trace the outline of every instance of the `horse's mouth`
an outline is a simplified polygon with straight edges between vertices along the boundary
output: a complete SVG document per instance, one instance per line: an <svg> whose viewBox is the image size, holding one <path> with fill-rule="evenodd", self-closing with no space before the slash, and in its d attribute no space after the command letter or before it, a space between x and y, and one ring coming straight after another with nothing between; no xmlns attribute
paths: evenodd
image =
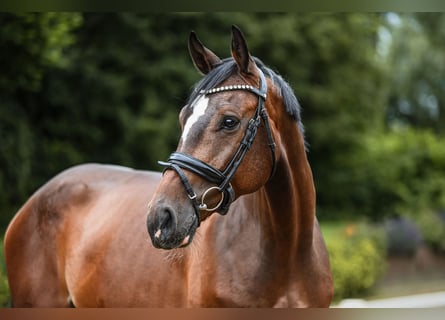
<svg viewBox="0 0 445 320"><path fill-rule="evenodd" d="M170 239L166 239L160 240L156 239L152 239L153 246L156 248L161 249L169 250L179 248L183 248L187 246L191 243L193 238L193 234L189 234L182 238L182 242L175 239L171 241Z"/></svg>
<svg viewBox="0 0 445 320"><path fill-rule="evenodd" d="M192 242L197 230L198 226L197 220L195 220L191 225L189 229L185 234L186 234L185 236L177 247L178 248L182 248L186 247Z"/></svg>
<svg viewBox="0 0 445 320"><path fill-rule="evenodd" d="M160 248L169 250L172 249L180 248L184 248L191 244L192 241L196 232L196 228L194 227L192 227L190 231L186 233L186 235L182 240L181 242L177 241L175 241L168 243L163 243Z"/></svg>
<svg viewBox="0 0 445 320"><path fill-rule="evenodd" d="M192 241L193 236L189 235L187 235L183 240L180 245L179 248L183 248L189 245Z"/></svg>

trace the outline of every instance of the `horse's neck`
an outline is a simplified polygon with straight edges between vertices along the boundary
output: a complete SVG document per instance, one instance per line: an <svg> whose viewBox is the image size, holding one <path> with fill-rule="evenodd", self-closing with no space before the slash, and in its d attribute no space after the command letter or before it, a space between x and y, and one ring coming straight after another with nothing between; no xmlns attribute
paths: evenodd
<svg viewBox="0 0 445 320"><path fill-rule="evenodd" d="M306 248L310 248L312 240L312 236L315 214L315 191L311 168L307 160L304 142L302 135L294 122L289 122L287 125L289 126L288 130L283 130L287 133L280 137L280 157L275 175L266 185L264 194L270 206L260 213L269 220L271 236L273 236L276 243L283 250L287 250L290 255L297 252L301 252ZM268 226L262 226L267 230Z"/></svg>
<svg viewBox="0 0 445 320"><path fill-rule="evenodd" d="M227 298L233 296L235 288L243 288L243 303L247 305L255 305L260 302L248 299L258 299L258 294L269 303L273 303L290 289L289 284L296 282L300 268L308 267L312 271L312 265L303 263L311 256L315 205L315 194L311 171L307 162L303 140L299 132L295 131L294 137L281 137L276 145L281 146L280 155L275 174L267 184L255 193L243 196L233 203L230 212L225 216L213 215L202 224L195 250L188 249L190 270L197 270L189 274L189 281L194 284L193 294L202 298L215 293ZM251 298L246 292L256 292ZM293 127L289 130L298 130L294 122ZM199 253L206 252L205 256ZM230 285L236 283L235 287ZM211 286L217 284L216 288Z"/></svg>
<svg viewBox="0 0 445 320"><path fill-rule="evenodd" d="M312 175L306 156L303 138L295 123L289 123L289 129L286 135L280 138L280 156L275 174L265 186L253 194L242 197L238 200L233 211L220 219L217 227L221 233L221 237L237 238L236 246L250 248L252 252L256 252L263 261L271 259L279 267L279 259L283 264L290 263L299 257L295 256L311 248L315 211L315 193ZM294 135L288 135L292 130L296 130ZM240 246L239 241L245 243Z"/></svg>

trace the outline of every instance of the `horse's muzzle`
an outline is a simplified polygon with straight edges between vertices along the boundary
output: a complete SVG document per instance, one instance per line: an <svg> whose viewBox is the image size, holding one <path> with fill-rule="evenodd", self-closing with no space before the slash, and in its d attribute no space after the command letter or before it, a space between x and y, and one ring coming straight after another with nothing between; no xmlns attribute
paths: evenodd
<svg viewBox="0 0 445 320"><path fill-rule="evenodd" d="M190 244L196 231L198 224L198 222L193 212L188 215L184 214L180 214L186 218L182 218L171 206L165 205L158 205L150 209L147 216L147 229L154 247L162 249L172 249L186 246Z"/></svg>

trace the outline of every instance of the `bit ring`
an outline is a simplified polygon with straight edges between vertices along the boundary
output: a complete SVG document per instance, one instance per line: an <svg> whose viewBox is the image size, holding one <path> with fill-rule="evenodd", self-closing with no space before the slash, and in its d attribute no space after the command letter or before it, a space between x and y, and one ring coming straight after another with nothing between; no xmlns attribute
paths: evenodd
<svg viewBox="0 0 445 320"><path fill-rule="evenodd" d="M218 209L221 205L224 199L224 195L223 191L221 191L219 187L213 186L215 187L211 187L204 192L201 198L201 202L198 206L200 210L207 211L209 212ZM205 198L210 191L214 191L212 190L218 190L221 194L221 198L217 205L214 207L209 209L207 206L208 205L204 203Z"/></svg>

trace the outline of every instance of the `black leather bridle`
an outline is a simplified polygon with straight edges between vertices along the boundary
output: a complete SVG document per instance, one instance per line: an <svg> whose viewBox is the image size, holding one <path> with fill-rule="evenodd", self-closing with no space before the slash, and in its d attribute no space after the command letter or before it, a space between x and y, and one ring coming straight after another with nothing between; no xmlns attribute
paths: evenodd
<svg viewBox="0 0 445 320"><path fill-rule="evenodd" d="M198 223L200 226L200 211L214 211L218 209L218 212L223 215L227 213L231 204L235 198L235 194L231 184L231 181L247 152L253 144L257 131L262 119L265 126L272 154L273 164L270 177L274 174L276 165L276 148L270 127L268 116L265 106L265 102L267 93L267 83L262 71L258 69L260 76L260 84L259 89L249 85L236 85L219 87L199 92L202 94L209 95L226 91L243 90L251 92L258 96L258 104L253 116L249 121L245 134L237 150L225 169L221 171L206 163L198 159L186 154L178 152L173 152L169 157L167 162L162 161L158 161L159 164L166 167L166 169L173 169L178 175L185 188L188 195L193 204ZM208 189L202 194L200 203L197 196L183 171L183 169L191 172L216 185ZM213 190L218 190L221 194L221 198L217 205L209 209L205 203L206 196Z"/></svg>

